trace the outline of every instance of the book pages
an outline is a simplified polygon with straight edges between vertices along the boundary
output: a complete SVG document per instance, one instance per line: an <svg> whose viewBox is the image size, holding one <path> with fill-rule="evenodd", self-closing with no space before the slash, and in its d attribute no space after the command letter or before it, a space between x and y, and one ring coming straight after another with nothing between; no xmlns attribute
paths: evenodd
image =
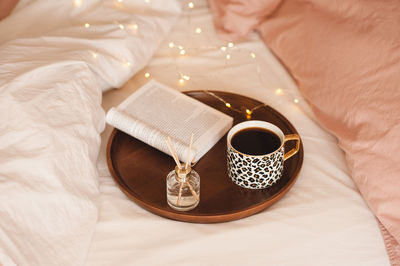
<svg viewBox="0 0 400 266"><path fill-rule="evenodd" d="M189 161L197 161L231 128L233 121L231 117L192 98L162 84L152 80L130 96L116 108L111 108L108 112L106 118L107 123L161 151L170 155L166 141L168 135L172 139L180 161L186 162L188 155L188 150L191 133L194 134L192 149Z"/></svg>

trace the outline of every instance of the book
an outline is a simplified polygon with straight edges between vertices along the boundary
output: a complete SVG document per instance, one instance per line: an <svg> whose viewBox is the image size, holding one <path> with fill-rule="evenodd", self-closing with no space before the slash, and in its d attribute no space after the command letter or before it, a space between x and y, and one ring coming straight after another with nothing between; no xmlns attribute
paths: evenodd
<svg viewBox="0 0 400 266"><path fill-rule="evenodd" d="M133 93L119 105L110 109L107 113L106 118L106 122L112 126L161 151L172 156L168 148L166 141L169 135L174 145L180 162L186 162L189 157L189 162L196 162L219 141L232 126L233 122L233 118L203 103L157 81L153 79ZM188 156L190 138L192 133L194 134L191 154Z"/></svg>

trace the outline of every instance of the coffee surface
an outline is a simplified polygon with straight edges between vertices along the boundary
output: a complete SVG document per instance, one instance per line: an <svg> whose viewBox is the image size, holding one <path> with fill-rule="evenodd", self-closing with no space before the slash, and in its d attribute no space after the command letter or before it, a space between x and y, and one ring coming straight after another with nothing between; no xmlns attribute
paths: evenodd
<svg viewBox="0 0 400 266"><path fill-rule="evenodd" d="M243 129L235 133L231 139L231 144L233 148L242 153L250 155L264 155L273 152L279 148L281 144L280 138L273 132L263 128L252 127L250 128Z"/></svg>

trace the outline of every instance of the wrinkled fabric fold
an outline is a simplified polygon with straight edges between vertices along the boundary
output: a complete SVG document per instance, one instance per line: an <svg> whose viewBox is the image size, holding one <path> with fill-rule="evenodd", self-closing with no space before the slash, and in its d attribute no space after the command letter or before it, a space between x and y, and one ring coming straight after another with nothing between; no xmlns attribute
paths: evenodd
<svg viewBox="0 0 400 266"><path fill-rule="evenodd" d="M103 91L122 85L135 73L145 66L162 40L180 15L180 4L175 0L155 2L146 6L143 1L125 0L122 5L112 1L89 0L85 1L37 1L21 1L10 16L0 22L0 261L0 265L84 265L98 218L99 204L99 193L97 162L101 142L100 133L105 129L104 112L101 105Z"/></svg>

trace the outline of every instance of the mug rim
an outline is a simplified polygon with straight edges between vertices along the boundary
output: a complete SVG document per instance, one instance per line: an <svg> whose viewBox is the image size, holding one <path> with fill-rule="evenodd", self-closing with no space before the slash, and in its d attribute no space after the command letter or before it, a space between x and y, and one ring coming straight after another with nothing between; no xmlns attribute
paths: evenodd
<svg viewBox="0 0 400 266"><path fill-rule="evenodd" d="M258 120L250 120L248 121L244 121L239 123L234 126L228 131L227 138L227 142L228 146L236 152L243 155L243 156L250 157L261 157L269 156L280 151L280 150L284 144L285 135L284 134L280 128L274 124L266 121ZM234 128L236 128L243 125L248 123L263 124L267 124L270 125L276 129L277 129L279 134L277 134L281 141L281 145L275 150L272 152L260 155L254 155L248 154L241 152L234 148L231 144L231 140L234 134L238 132L241 129L237 130ZM247 127L243 127L242 129L254 127L258 127L256 126L249 126ZM273 131L268 128L261 126L260 127L271 131ZM232 131L235 129L236 130L233 134ZM273 133L277 133L274 130Z"/></svg>

